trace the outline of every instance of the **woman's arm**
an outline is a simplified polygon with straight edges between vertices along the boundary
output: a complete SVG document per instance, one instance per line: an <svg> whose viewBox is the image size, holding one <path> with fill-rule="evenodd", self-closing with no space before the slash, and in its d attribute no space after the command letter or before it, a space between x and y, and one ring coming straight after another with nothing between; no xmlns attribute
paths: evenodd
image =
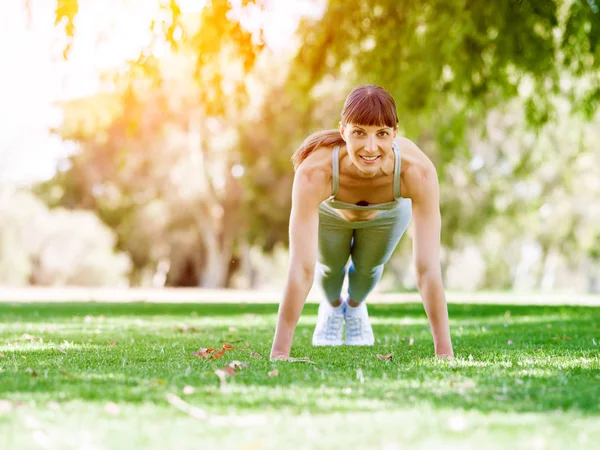
<svg viewBox="0 0 600 450"><path fill-rule="evenodd" d="M286 359L289 355L296 326L308 294L313 284L318 242L318 206L326 197L324 186L327 186L326 174L317 169L305 169L301 167L296 173L292 193L292 205L289 228L290 242L290 254L288 276L283 298L279 307L277 323L271 354L271 359Z"/></svg>
<svg viewBox="0 0 600 450"><path fill-rule="evenodd" d="M417 279L417 284L431 327L436 355L449 358L453 357L453 352L450 333L447 307L441 273L440 258L440 245L441 219L439 205L439 185L436 170L432 163L428 160L425 167L414 167L411 183L416 187L412 200L414 237L413 244L413 254Z"/></svg>

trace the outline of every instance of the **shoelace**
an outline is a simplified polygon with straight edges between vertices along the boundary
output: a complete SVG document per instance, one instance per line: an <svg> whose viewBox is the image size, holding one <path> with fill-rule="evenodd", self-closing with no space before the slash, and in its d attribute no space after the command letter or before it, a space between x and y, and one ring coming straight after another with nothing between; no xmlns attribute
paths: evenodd
<svg viewBox="0 0 600 450"><path fill-rule="evenodd" d="M346 317L346 327L347 334L351 337L356 338L362 335L362 317Z"/></svg>
<svg viewBox="0 0 600 450"><path fill-rule="evenodd" d="M338 338L339 331L343 324L343 316L339 315L330 315L327 319L327 325L325 330L325 334L326 338L332 340Z"/></svg>

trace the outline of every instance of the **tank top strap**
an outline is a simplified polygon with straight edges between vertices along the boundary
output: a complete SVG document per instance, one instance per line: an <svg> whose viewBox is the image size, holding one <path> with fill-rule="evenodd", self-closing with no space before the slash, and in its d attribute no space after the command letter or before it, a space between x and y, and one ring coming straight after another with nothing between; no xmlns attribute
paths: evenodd
<svg viewBox="0 0 600 450"><path fill-rule="evenodd" d="M397 200L401 198L400 185L401 187L401 158L400 149L394 141L393 148L395 155L394 177L393 188L393 194L395 199Z"/></svg>
<svg viewBox="0 0 600 450"><path fill-rule="evenodd" d="M333 198L338 193L339 187L339 153L340 147L335 145L332 156L332 190L331 197Z"/></svg>

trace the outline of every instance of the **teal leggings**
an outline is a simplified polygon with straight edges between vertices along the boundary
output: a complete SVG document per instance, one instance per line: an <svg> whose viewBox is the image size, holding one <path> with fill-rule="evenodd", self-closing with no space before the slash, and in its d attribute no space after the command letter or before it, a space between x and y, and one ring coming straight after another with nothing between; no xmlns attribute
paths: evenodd
<svg viewBox="0 0 600 450"><path fill-rule="evenodd" d="M319 247L317 263L317 282L323 290L326 299L330 302L335 302L340 298L342 287L346 273L346 268L349 257L351 262L348 272L348 295L355 302L363 302L382 277L384 264L388 262L399 241L406 229L412 216L412 200L402 198L399 202L398 206L391 210L379 211L375 218L369 221L351 222L342 219L338 212L323 202L319 209Z"/></svg>

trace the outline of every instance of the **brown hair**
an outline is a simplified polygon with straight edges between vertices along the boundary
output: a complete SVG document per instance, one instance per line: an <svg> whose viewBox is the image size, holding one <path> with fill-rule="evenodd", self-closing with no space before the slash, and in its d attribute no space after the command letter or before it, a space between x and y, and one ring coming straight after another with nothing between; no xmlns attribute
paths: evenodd
<svg viewBox="0 0 600 450"><path fill-rule="evenodd" d="M366 126L381 125L396 128L398 121L395 101L389 92L381 87L373 85L366 85L354 89L345 100L341 115L341 122L344 127L349 123ZM334 147L345 143L339 131L334 129L318 131L308 136L294 153L291 158L295 171L299 166L317 147Z"/></svg>

